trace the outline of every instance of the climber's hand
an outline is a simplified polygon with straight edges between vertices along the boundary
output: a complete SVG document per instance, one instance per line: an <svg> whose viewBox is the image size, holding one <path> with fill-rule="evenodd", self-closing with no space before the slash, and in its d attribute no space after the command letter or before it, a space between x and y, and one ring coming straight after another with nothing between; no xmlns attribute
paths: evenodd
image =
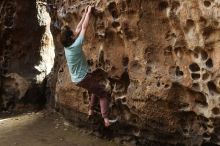
<svg viewBox="0 0 220 146"><path fill-rule="evenodd" d="M88 10L89 6L90 5L86 6L85 10L85 14Z"/></svg>
<svg viewBox="0 0 220 146"><path fill-rule="evenodd" d="M89 6L88 9L88 13L91 13L93 7L91 6Z"/></svg>

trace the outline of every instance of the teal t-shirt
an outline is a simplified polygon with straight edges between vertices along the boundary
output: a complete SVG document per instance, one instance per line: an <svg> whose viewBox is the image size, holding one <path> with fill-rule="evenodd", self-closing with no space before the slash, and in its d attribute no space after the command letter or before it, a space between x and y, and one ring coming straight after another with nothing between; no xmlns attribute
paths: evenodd
<svg viewBox="0 0 220 146"><path fill-rule="evenodd" d="M83 80L87 73L88 73L89 69L84 53L82 49L83 41L84 41L84 37L81 35L78 36L78 37L72 45L66 48L64 48L65 52L65 56L66 56L67 63L71 77L71 80L76 83L78 83Z"/></svg>

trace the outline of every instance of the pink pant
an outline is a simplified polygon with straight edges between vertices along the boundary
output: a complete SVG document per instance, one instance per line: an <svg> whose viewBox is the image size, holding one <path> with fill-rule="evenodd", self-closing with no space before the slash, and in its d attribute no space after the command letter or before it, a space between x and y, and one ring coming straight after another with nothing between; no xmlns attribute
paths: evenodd
<svg viewBox="0 0 220 146"><path fill-rule="evenodd" d="M108 105L109 107L109 102L107 98L103 97L98 97L94 94L91 94L90 97L89 102L90 100L89 107L90 110L94 110L94 108L96 105L99 99L99 102L102 115L103 118L107 118L108 116L108 107L109 109Z"/></svg>
<svg viewBox="0 0 220 146"><path fill-rule="evenodd" d="M91 110L93 110L97 100L98 98L100 102L100 106L102 115L103 118L107 118L109 113L109 101L110 93L109 93L105 90L105 86L101 84L100 83L99 81L96 73L88 73L84 79L76 85L78 86L88 90L89 93L92 93L90 97L90 105L89 105Z"/></svg>

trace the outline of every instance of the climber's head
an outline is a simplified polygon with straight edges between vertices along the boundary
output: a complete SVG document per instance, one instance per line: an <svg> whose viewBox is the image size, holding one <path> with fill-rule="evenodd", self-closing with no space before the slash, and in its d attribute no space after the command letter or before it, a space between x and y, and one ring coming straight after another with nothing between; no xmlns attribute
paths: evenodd
<svg viewBox="0 0 220 146"><path fill-rule="evenodd" d="M65 26L61 29L61 33L60 40L61 42L64 47L69 47L73 42L74 44L75 39L74 38L74 34L70 27L69 26Z"/></svg>

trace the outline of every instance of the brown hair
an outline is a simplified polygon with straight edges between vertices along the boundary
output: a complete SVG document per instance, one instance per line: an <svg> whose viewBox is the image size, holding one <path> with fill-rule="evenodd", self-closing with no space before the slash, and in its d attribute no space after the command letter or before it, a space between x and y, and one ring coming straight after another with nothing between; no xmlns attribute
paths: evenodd
<svg viewBox="0 0 220 146"><path fill-rule="evenodd" d="M71 36L73 36L73 33L70 27L69 26L65 26L61 29L61 33L60 40L61 42L64 47L69 47L73 42L74 44L75 39Z"/></svg>

